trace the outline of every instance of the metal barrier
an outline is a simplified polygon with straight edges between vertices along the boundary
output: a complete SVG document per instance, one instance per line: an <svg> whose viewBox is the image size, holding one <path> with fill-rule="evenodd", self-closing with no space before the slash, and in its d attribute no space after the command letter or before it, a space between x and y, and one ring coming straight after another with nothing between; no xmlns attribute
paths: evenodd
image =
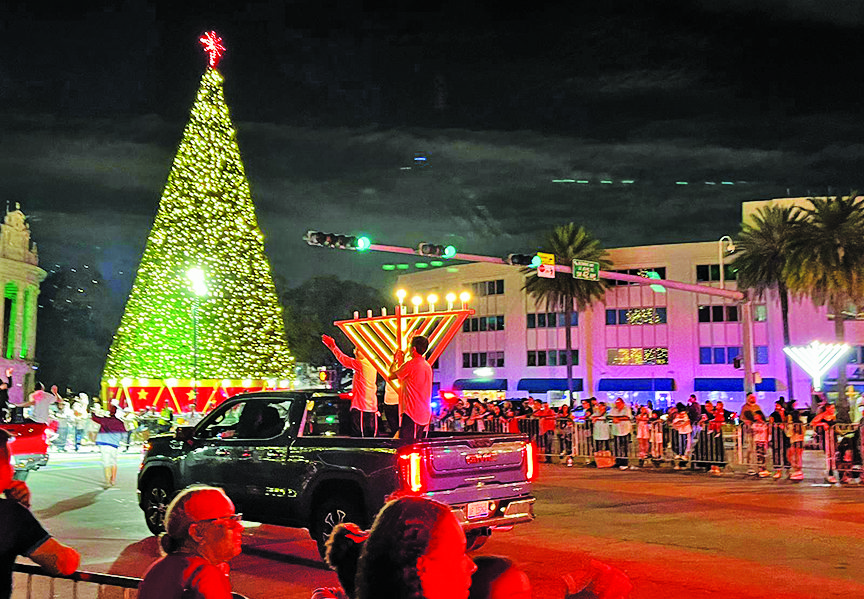
<svg viewBox="0 0 864 599"><path fill-rule="evenodd" d="M14 563L13 572L27 577L24 584L18 584L22 576L15 576L13 587L12 599L39 599L43 598L84 599L96 598L101 599L137 599L140 578L82 571L78 571L68 576L61 575L52 576L36 565ZM232 593L232 599L248 599L237 593Z"/></svg>
<svg viewBox="0 0 864 599"><path fill-rule="evenodd" d="M714 471L740 471L778 478L784 475L794 478L806 468L823 471L829 482L838 477L853 482L864 477L864 433L864 424L807 425L803 423L776 424L770 423L715 424L710 422L692 427L690 432L680 432L666 421L653 421L646 423L632 423L629 434L615 436L612 424L596 427L590 422L548 417L547 418L479 419L460 429L466 432L518 432L526 434L534 442L543 461L591 464L596 451L609 450L620 466L658 466L669 465L681 469L710 469ZM436 422L436 430L458 431L452 421Z"/></svg>

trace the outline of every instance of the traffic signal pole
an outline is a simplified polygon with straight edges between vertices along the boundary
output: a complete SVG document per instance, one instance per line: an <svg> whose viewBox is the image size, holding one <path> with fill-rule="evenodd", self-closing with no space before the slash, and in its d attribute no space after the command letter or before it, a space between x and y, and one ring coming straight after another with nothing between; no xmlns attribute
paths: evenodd
<svg viewBox="0 0 864 599"><path fill-rule="evenodd" d="M742 337L742 358L744 373L744 393L751 393L755 390L753 339L753 314L751 301L743 292L662 279L651 279L639 276L600 270L599 277L612 280L617 280L640 285L658 285L668 289L672 289L732 300L739 303L741 307ZM462 253L458 252L446 259L510 265L504 258ZM367 250L418 256L417 249L380 244L370 244ZM572 269L569 265L555 264L556 273L572 274Z"/></svg>

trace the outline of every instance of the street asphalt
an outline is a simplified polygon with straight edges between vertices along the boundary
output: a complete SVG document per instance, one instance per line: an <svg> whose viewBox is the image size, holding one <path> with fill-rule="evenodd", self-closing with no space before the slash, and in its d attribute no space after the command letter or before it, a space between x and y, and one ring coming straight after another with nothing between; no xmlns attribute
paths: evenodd
<svg viewBox="0 0 864 599"><path fill-rule="evenodd" d="M632 581L632 598L667 598L671 592L692 599L704 597L777 598L864 597L864 486L826 486L816 472L802 483L734 475L714 478L704 474L652 470L624 471L542 464L535 488L537 518L533 523L496 533L478 553L505 555L515 560L529 574L536 598L564 598L563 574L582 571L590 558L620 569ZM28 481L34 496L33 511L51 533L83 552L82 569L140 577L158 554L154 537L149 535L135 497L135 477L141 456L139 450L121 455L118 486L104 490L97 453L53 454L47 468L31 474ZM243 554L232 561L233 589L253 599L266 598L308 599L315 587L336 585L336 577L319 562L315 546L305 531L248 523Z"/></svg>

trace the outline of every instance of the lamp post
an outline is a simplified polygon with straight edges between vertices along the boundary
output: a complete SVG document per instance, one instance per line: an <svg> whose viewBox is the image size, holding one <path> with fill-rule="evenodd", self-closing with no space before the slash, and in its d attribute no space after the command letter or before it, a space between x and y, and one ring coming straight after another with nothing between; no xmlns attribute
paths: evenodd
<svg viewBox="0 0 864 599"><path fill-rule="evenodd" d="M718 256L720 289L725 289L725 257L726 253L730 253L735 251L735 246L731 236L725 235L718 240ZM728 243L724 248L724 242Z"/></svg>
<svg viewBox="0 0 864 599"><path fill-rule="evenodd" d="M186 276L189 281L193 295L192 317L193 325L193 393L195 408L197 410L198 400L198 356L197 337L198 311L200 299L208 294L205 275L204 271L198 267L193 267L187 271Z"/></svg>

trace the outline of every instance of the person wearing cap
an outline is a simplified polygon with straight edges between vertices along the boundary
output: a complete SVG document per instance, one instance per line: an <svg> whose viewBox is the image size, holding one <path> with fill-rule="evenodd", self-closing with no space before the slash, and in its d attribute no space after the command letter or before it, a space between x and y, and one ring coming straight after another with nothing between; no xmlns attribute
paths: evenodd
<svg viewBox="0 0 864 599"><path fill-rule="evenodd" d="M11 464L11 453L8 446L10 435L4 430L0 429L0 491L3 495L0 499L0 577L0 599L9 599L12 591L12 576L14 564L18 555L29 558L40 566L51 576L70 575L76 571L80 562L80 556L77 551L56 541L42 526L29 509L29 491L22 481L13 481L14 470Z"/></svg>
<svg viewBox="0 0 864 599"><path fill-rule="evenodd" d="M241 552L243 526L240 522L242 515L235 513L234 505L221 488L200 485L189 487L179 493L167 507L164 521L166 532L160 536L160 547L164 555L148 568L138 588L138 599L231 599L232 593L227 562Z"/></svg>

